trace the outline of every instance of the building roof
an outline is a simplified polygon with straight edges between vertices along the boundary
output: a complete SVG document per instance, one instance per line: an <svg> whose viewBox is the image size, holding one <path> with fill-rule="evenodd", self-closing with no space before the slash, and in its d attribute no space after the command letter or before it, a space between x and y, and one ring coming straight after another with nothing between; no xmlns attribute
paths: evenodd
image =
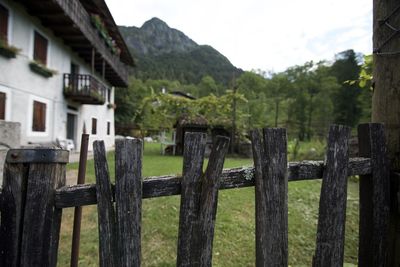
<svg viewBox="0 0 400 267"><path fill-rule="evenodd" d="M192 100L193 100L197 99L193 96L187 93L180 91L172 91L168 93L172 95L178 96Z"/></svg>
<svg viewBox="0 0 400 267"><path fill-rule="evenodd" d="M134 66L134 61L118 29L104 0L43 0L37 1L15 0L24 6L29 14L38 18L45 27L49 29L67 45L81 57L90 65L94 64L95 69L98 73L102 73L104 67L105 78L111 85L119 87L127 87L128 83L128 66ZM113 39L120 50L120 54L114 53L107 44L104 37L101 37L98 29L92 24L92 15L98 15L104 24L109 35Z"/></svg>
<svg viewBox="0 0 400 267"><path fill-rule="evenodd" d="M81 2L85 8L88 12L100 15L105 23L108 30L110 34L117 43L121 50L121 61L131 66L136 65L129 50L119 30L117 25L114 20L112 15L106 4L104 0L81 0Z"/></svg>

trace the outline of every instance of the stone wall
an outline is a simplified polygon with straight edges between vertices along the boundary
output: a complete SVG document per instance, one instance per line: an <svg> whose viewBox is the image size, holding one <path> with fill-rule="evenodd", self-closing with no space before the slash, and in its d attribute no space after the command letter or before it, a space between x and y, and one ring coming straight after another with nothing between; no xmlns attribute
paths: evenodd
<svg viewBox="0 0 400 267"><path fill-rule="evenodd" d="M19 122L14 122L4 121L0 120L0 181L2 185L3 169L5 159L7 152L10 148L19 148L20 146L20 135L21 129L20 131L21 126Z"/></svg>

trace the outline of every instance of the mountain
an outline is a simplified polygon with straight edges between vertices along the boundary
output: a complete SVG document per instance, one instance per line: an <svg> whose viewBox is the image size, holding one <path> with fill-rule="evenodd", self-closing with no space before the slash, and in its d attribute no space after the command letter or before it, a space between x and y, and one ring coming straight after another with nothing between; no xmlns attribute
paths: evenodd
<svg viewBox="0 0 400 267"><path fill-rule="evenodd" d="M210 75L216 82L227 85L231 81L233 76L238 77L243 71L233 66L226 57L210 46L206 45L199 45L182 32L178 30L171 28L163 21L157 18L153 18L144 23L141 28L133 27L120 26L120 31L137 62L137 66L134 71L135 77L142 78L178 80L182 83L193 83L197 84L203 76Z"/></svg>

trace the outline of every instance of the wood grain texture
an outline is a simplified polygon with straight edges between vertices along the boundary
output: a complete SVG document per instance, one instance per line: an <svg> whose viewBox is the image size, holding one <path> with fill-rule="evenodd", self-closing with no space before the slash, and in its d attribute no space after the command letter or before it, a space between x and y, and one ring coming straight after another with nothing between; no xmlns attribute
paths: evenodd
<svg viewBox="0 0 400 267"><path fill-rule="evenodd" d="M195 239L199 237L196 233L198 225L199 207L201 192L200 182L202 176L202 172L206 142L206 135L203 133L186 133L183 160L183 176L181 184L181 198L179 224L177 260L177 266L181 267L186 266L198 266L200 262L196 261L198 251L194 250L192 246L199 242Z"/></svg>
<svg viewBox="0 0 400 267"><path fill-rule="evenodd" d="M350 137L351 128L339 125L335 125L330 127L328 138L326 161L326 167L324 171L322 182L319 210L319 217L317 231L317 239L315 255L313 261L313 267L343 266L346 209L348 165L349 157L349 150L348 141Z"/></svg>
<svg viewBox="0 0 400 267"><path fill-rule="evenodd" d="M90 205L96 204L96 185L92 184L74 185L61 188L56 193L56 206L61 208ZM150 198L174 195L179 195L181 192L181 176L160 176L158 177L148 177L143 179L143 198ZM254 167L243 167L224 170L221 175L219 190L254 186ZM290 162L288 168L288 181L296 181L317 179L321 179L323 173L324 165L324 161L306 161L302 162ZM369 174L371 171L370 158L352 158L349 163L348 170L348 175L358 175Z"/></svg>
<svg viewBox="0 0 400 267"><path fill-rule="evenodd" d="M58 249L60 237L61 224L62 218L62 209L55 206L55 195L56 189L63 187L66 183L66 164L57 164L57 168L56 170L57 174L55 177L55 184L54 188L52 192L51 204L53 208L53 221L51 231L51 238L50 261L50 266L57 266L58 253Z"/></svg>
<svg viewBox="0 0 400 267"><path fill-rule="evenodd" d="M115 192L116 208L118 232L118 238L120 266L129 267L140 266L141 248L141 220L142 198L142 143L140 139L124 139L116 141L115 166L116 179Z"/></svg>
<svg viewBox="0 0 400 267"><path fill-rule="evenodd" d="M99 234L99 259L101 267L113 267L119 266L117 246L117 237L115 213L113 203L113 197L109 175L109 171L106 156L104 141L94 141L93 146L96 181L96 190L98 214Z"/></svg>
<svg viewBox="0 0 400 267"><path fill-rule="evenodd" d="M57 256L59 233L61 222L61 214L62 210L54 208L54 199L55 189L60 186L65 185L65 165L50 163L37 163L29 165L29 169L26 194L26 199L23 222L23 232L21 244L20 266L56 266L57 262Z"/></svg>
<svg viewBox="0 0 400 267"><path fill-rule="evenodd" d="M268 129L263 130L262 134L256 130L251 133L255 170L256 217L256 266L288 266L288 219L287 186L288 181L287 174L287 143L286 130L278 128Z"/></svg>
<svg viewBox="0 0 400 267"><path fill-rule="evenodd" d="M224 164L225 156L228 151L229 145L229 138L217 136L215 144L213 145L213 149L210 156L207 168L202 180L201 188L200 211L198 220L199 220L198 233L197 231L199 242L198 247L191 247L199 252L199 259L196 259L200 262L199 266L206 267L212 267L212 255L214 232L218 200L218 193L220 178Z"/></svg>
<svg viewBox="0 0 400 267"><path fill-rule="evenodd" d="M371 157L372 173L369 175L364 175L360 176L360 217L359 240L359 267L369 266L374 267L383 266L387 266L388 240L390 216L390 168L387 155L384 125L371 123L359 125L358 130L360 156Z"/></svg>
<svg viewBox="0 0 400 267"><path fill-rule="evenodd" d="M0 266L19 266L20 258L20 244L22 237L23 213L25 204L26 188L28 173L28 169L27 165L21 164L11 164L6 162L4 169L4 173L2 191L2 195L0 237L0 246L1 250L0 257Z"/></svg>

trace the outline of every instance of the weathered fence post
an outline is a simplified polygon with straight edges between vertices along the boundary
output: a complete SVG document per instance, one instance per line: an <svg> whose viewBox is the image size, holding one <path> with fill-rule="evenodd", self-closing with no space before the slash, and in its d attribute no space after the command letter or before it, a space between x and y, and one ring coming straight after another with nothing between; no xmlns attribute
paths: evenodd
<svg viewBox="0 0 400 267"><path fill-rule="evenodd" d="M59 235L61 221L62 209L55 208L54 203L55 189L65 186L65 166L68 161L69 152L64 150L39 148L41 149L15 149L8 152L5 165L2 196L0 237L1 243L1 266L45 266L56 266Z"/></svg>
<svg viewBox="0 0 400 267"><path fill-rule="evenodd" d="M185 144L183 157L183 175L181 185L181 196L180 213L178 238L177 267L189 266L193 265L193 261L195 252L192 248L192 244L196 242L195 240L196 223L199 209L198 209L200 198L199 190L205 151L206 141L206 134L200 133L185 133Z"/></svg>
<svg viewBox="0 0 400 267"><path fill-rule="evenodd" d="M141 223L142 201L142 141L139 139L125 139L116 141L115 162L115 173L116 177L115 192L116 210L118 230L118 239L120 263L120 267L139 267L141 262Z"/></svg>
<svg viewBox="0 0 400 267"><path fill-rule="evenodd" d="M313 267L343 266L345 226L346 211L347 189L348 164L349 160L349 148L348 141L350 137L351 128L339 125L334 125L330 127L328 139L325 169L323 174L321 191L319 209L319 215L317 233L317 241L315 255L313 259Z"/></svg>
<svg viewBox="0 0 400 267"><path fill-rule="evenodd" d="M98 215L99 235L99 266L104 267L110 267L119 266L118 261L119 260L118 255L117 230L115 212L113 202L113 194L110 180L105 148L104 141L95 141L93 144L95 173L96 179L96 191Z"/></svg>
<svg viewBox="0 0 400 267"><path fill-rule="evenodd" d="M116 208L114 210L112 186L110 180L105 148L103 141L95 141L93 145L94 151L96 182L96 193L98 205L100 255L100 266L109 267L125 266L127 267L140 266L141 233L142 174L141 176L142 165L142 142L138 139L131 139L127 138L116 142L115 161L115 172L116 176L115 195Z"/></svg>
<svg viewBox="0 0 400 267"><path fill-rule="evenodd" d="M228 150L229 144L229 138L218 136L209 159L209 162L205 173L202 172L206 139L206 135L202 133L185 133L184 161L182 182L180 216L178 242L177 266L181 267L185 266L190 267L194 266L208 267L212 267L212 249L216 214L217 210L218 196L218 192L225 156Z"/></svg>
<svg viewBox="0 0 400 267"><path fill-rule="evenodd" d="M263 135L257 130L251 132L255 171L256 218L256 266L288 266L288 217L287 188L288 184L287 167L287 144L286 129L278 128L268 128L263 130Z"/></svg>
<svg viewBox="0 0 400 267"><path fill-rule="evenodd" d="M371 266L375 267L380 266L387 266L386 261L388 250L389 217L390 217L389 209L390 203L390 176L389 163L387 155L384 127L382 124L374 123L360 124L358 128L359 148L359 156L371 158L371 167L372 173L368 175L364 175L360 176L360 217L359 240L359 267Z"/></svg>

